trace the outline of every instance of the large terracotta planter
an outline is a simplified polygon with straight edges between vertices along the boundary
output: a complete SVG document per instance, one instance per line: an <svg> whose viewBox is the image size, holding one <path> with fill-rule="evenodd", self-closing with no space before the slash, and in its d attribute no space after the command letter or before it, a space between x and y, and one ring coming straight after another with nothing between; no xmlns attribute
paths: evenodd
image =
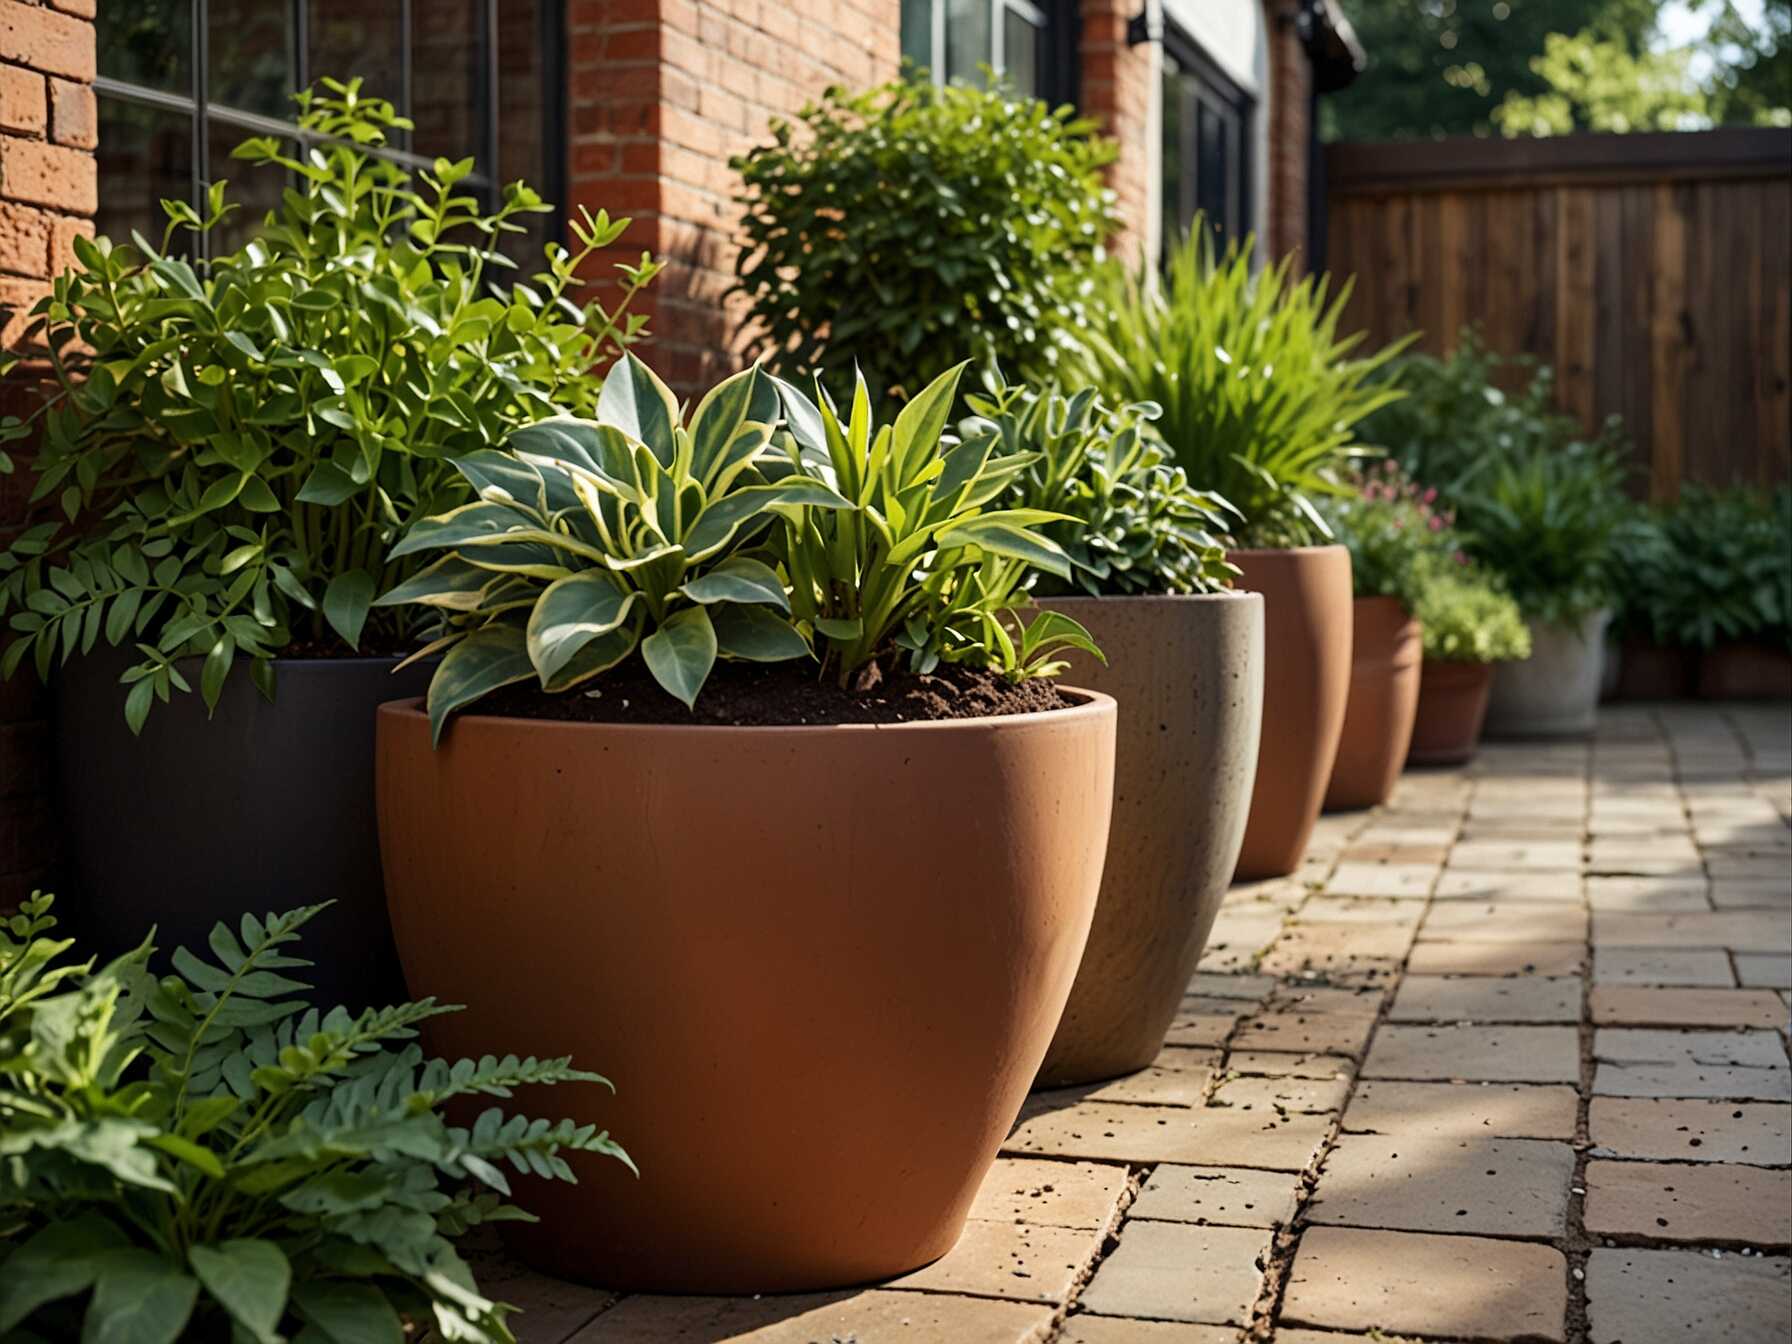
<svg viewBox="0 0 1792 1344"><path fill-rule="evenodd" d="M1320 811L1335 760L1350 686L1353 607L1349 553L1343 545L1295 549L1234 551L1229 558L1243 570L1238 587L1263 594L1265 601L1265 685L1262 735L1250 813L1236 874L1244 880L1286 875L1299 867Z"/></svg>
<svg viewBox="0 0 1792 1344"><path fill-rule="evenodd" d="M1444 766L1461 764L1473 758L1481 735L1487 711L1493 677L1493 666L1484 663L1426 660L1422 664L1419 697L1407 765Z"/></svg>
<svg viewBox="0 0 1792 1344"><path fill-rule="evenodd" d="M1603 610L1589 614L1573 625L1538 622L1531 623L1532 653L1528 659L1499 663L1494 676L1485 730L1489 737L1554 737L1588 735L1595 728L1605 649L1605 632L1611 613Z"/></svg>
<svg viewBox="0 0 1792 1344"><path fill-rule="evenodd" d="M538 1106L608 1128L640 1167L639 1179L608 1158L574 1159L578 1186L528 1181L517 1198L543 1221L513 1230L513 1249L548 1272L618 1288L724 1293L813 1289L858 1283L915 1269L948 1251L1044 1057L1080 960L1097 896L1112 799L1116 705L1090 694L1075 707L1046 713L889 726L750 727L599 725L467 716L452 724L438 752L415 700L381 707L378 734L379 828L396 940L411 990L468 1006L431 1024L430 1045L449 1055L569 1055L616 1085L554 1089Z"/></svg>
<svg viewBox="0 0 1792 1344"><path fill-rule="evenodd" d="M1733 642L1720 645L1703 653L1698 665L1698 694L1704 699L1792 699L1792 652L1762 644Z"/></svg>
<svg viewBox="0 0 1792 1344"><path fill-rule="evenodd" d="M1340 744L1324 803L1326 810L1357 809L1377 806L1388 799L1408 756L1418 704L1423 652L1420 625L1394 597L1364 597L1354 601L1351 680Z"/></svg>
<svg viewBox="0 0 1792 1344"><path fill-rule="evenodd" d="M1106 667L1084 655L1074 657L1070 675L1078 684L1105 692L1118 701L1115 796L1100 898L1076 982L1038 1078L1041 1085L1052 1086L1100 1080L1143 1068L1157 1056L1197 963L1237 861L1256 766L1263 686L1263 599L1257 594L1045 599L1041 605L1066 613L1089 630L1108 660Z"/></svg>
<svg viewBox="0 0 1792 1344"><path fill-rule="evenodd" d="M1633 637L1624 640L1619 650L1615 700L1670 700L1684 698L1692 693L1698 668L1698 657L1694 650L1679 646L1665 646L1649 641Z"/></svg>
<svg viewBox="0 0 1792 1344"><path fill-rule="evenodd" d="M140 735L132 736L122 716L121 655L104 652L71 662L54 683L57 800L67 848L67 883L58 910L84 950L104 961L138 945L154 926L162 974L174 949L185 946L205 957L211 929L220 921L235 929L246 911L262 915L329 900L332 904L308 925L299 951L316 963L293 976L313 986L313 1003L360 1009L403 1001L404 988L388 925L374 813L374 720L380 702L426 688L433 668L415 664L394 674L397 658L277 659L275 700L270 704L253 686L246 668L234 669L211 716L199 694L179 694L152 709ZM199 687L199 659L181 663L188 684Z"/></svg>

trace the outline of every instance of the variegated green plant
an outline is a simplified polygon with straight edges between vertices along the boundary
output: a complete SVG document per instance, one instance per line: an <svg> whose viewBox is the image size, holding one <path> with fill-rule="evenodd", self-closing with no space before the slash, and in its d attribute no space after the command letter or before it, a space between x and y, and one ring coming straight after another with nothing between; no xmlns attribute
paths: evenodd
<svg viewBox="0 0 1792 1344"><path fill-rule="evenodd" d="M707 393L685 424L673 393L632 354L613 366L604 383L594 420L553 418L512 432L503 449L471 453L454 464L478 493L475 502L417 523L392 552L394 558L428 550L448 553L379 599L378 605L419 603L442 610L449 629L423 650L445 652L426 701L437 739L449 714L502 686L534 678L547 691L569 690L636 652L664 690L691 706L719 657L771 662L810 654L809 640L794 623L775 556L760 546L774 508L843 509L849 502L814 477L795 472L769 447L780 404L770 379L755 368L730 378Z"/></svg>
<svg viewBox="0 0 1792 1344"><path fill-rule="evenodd" d="M851 503L851 508L781 507L784 524L780 549L789 581L792 614L815 633L823 666L844 686L860 684L874 666L904 657L911 672L929 672L943 660L993 667L1015 680L1062 670L1052 654L1071 646L1098 652L1077 623L1061 617L1014 631L1007 624L1026 599L1022 586L1031 566L1068 580L1072 569L1066 551L1039 529L1064 517L1043 509L998 506L1013 483L1035 459L1030 453L1001 454L990 436L959 440L946 431L963 364L942 373L903 407L890 425L874 426L866 381L859 376L845 421L819 383L817 400L780 381L787 428L780 438L796 471L816 477Z"/></svg>

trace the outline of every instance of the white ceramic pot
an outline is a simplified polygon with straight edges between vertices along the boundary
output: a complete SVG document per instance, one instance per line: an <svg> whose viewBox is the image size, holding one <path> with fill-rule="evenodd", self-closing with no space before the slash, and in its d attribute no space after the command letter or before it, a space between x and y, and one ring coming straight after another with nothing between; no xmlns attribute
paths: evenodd
<svg viewBox="0 0 1792 1344"><path fill-rule="evenodd" d="M1485 732L1488 737L1558 737L1591 734L1596 724L1606 647L1605 632L1612 613L1602 610L1590 614L1573 626L1539 622L1531 623L1532 656L1524 661L1502 663L1496 666Z"/></svg>

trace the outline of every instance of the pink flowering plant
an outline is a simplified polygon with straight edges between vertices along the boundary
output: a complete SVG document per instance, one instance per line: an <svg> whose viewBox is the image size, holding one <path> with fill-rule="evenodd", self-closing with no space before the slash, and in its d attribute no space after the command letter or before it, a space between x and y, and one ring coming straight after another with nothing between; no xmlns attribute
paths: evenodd
<svg viewBox="0 0 1792 1344"><path fill-rule="evenodd" d="M1467 565L1452 512L1440 504L1437 490L1409 479L1394 459L1384 459L1349 478L1350 492L1324 501L1319 505L1336 538L1350 549L1355 592L1358 597L1385 596L1396 597L1409 612L1417 610L1427 586L1438 576Z"/></svg>

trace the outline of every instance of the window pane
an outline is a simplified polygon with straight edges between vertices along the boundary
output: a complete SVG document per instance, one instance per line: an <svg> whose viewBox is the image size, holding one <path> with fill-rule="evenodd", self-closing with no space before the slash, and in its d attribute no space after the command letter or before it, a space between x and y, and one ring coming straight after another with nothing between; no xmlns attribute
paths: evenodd
<svg viewBox="0 0 1792 1344"><path fill-rule="evenodd" d="M901 21L901 35L902 53L918 67L931 69L935 64L932 46L933 12L935 0L902 0Z"/></svg>
<svg viewBox="0 0 1792 1344"><path fill-rule="evenodd" d="M140 230L151 243L159 246L167 220L158 202L164 198L191 200L193 185L193 127L189 115L101 96L99 100L99 147L96 153L100 192L95 230L117 243L128 243L133 229ZM170 251L181 254L191 253L191 234L182 231L170 245Z"/></svg>
<svg viewBox="0 0 1792 1344"><path fill-rule="evenodd" d="M192 44L190 0L114 0L98 7L96 41L99 74L109 78L185 95L192 95Z"/></svg>
<svg viewBox="0 0 1792 1344"><path fill-rule="evenodd" d="M1162 106L1162 192L1163 244L1165 256L1182 240L1188 224L1184 206L1185 182L1184 163L1188 150L1183 121L1184 96L1180 67L1172 57L1166 54L1163 59Z"/></svg>
<svg viewBox="0 0 1792 1344"><path fill-rule="evenodd" d="M310 0L308 77L312 83L326 76L344 81L356 76L363 77L363 92L403 107L404 99L402 84L402 6L389 0Z"/></svg>
<svg viewBox="0 0 1792 1344"><path fill-rule="evenodd" d="M296 111L290 99L296 75L292 42L290 5L263 0L210 0L207 9L208 31L208 98L211 102L283 119L294 117Z"/></svg>
<svg viewBox="0 0 1792 1344"><path fill-rule="evenodd" d="M1204 215L1204 225L1215 236L1216 244L1225 242L1229 203L1226 190L1227 162L1222 118L1214 106L1203 99L1199 105L1198 204Z"/></svg>
<svg viewBox="0 0 1792 1344"><path fill-rule="evenodd" d="M1039 28L1017 11L1008 8L1004 15L1004 56L1005 72L1017 93L1028 96L1037 96L1039 91L1040 48L1043 34Z"/></svg>
<svg viewBox="0 0 1792 1344"><path fill-rule="evenodd" d="M215 256L234 251L261 232L268 212L277 209L289 177L278 166L264 166L232 158L232 149L252 134L241 128L213 120L208 129L209 171L206 180L207 185L216 180L228 180L227 197L238 206L208 237L208 254ZM297 142L287 141L282 144L283 152L298 158Z"/></svg>
<svg viewBox="0 0 1792 1344"><path fill-rule="evenodd" d="M977 83L981 80L980 67L993 60L991 21L993 0L947 0L946 77L950 79L967 79Z"/></svg>
<svg viewBox="0 0 1792 1344"><path fill-rule="evenodd" d="M497 166L484 161L481 96L479 4L472 0L413 0L412 61L413 89L411 115L416 124L412 147L419 154L457 159L475 155L481 173L498 174ZM514 54L527 58L537 45L533 4L501 4L501 28L514 37L504 46L523 48ZM518 73L522 79L541 78L526 66Z"/></svg>

